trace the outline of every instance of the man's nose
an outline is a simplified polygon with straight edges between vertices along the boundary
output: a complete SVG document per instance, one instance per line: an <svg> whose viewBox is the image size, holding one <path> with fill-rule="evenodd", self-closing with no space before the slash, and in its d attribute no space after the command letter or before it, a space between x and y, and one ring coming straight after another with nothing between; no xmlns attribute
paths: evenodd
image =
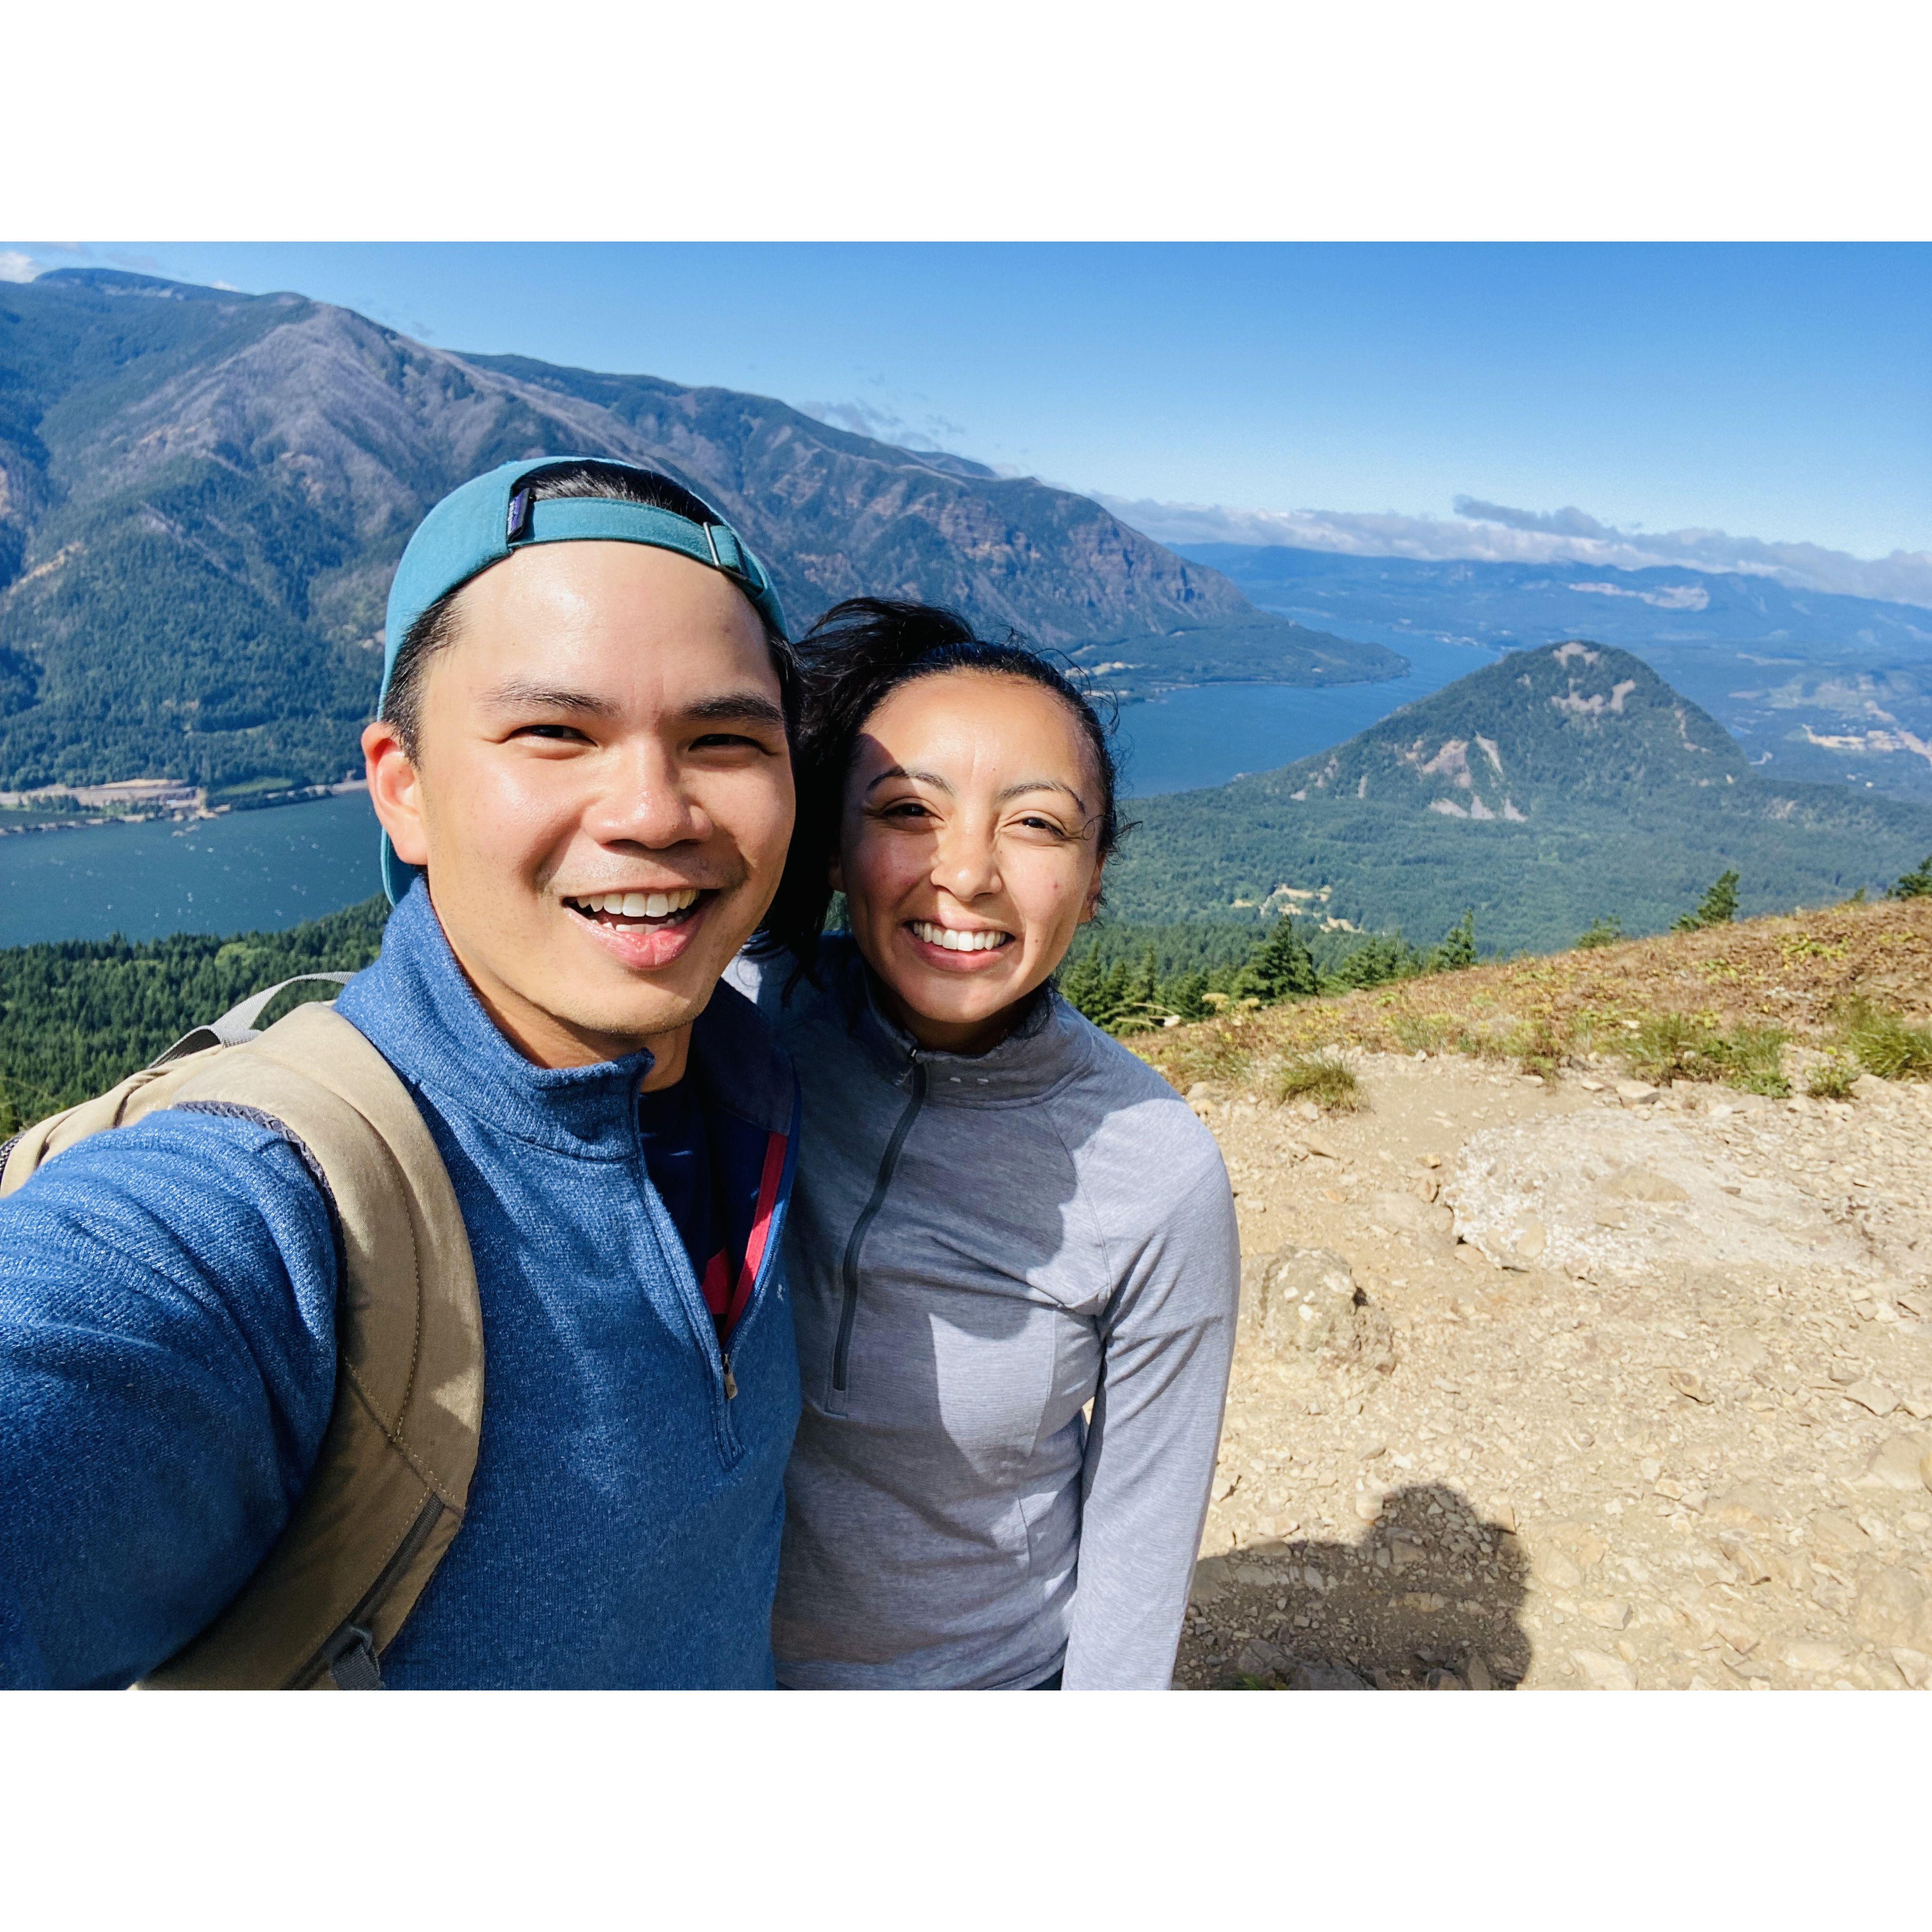
<svg viewBox="0 0 1932 1932"><path fill-rule="evenodd" d="M711 835L712 824L692 793L677 764L656 747L641 749L623 760L611 784L586 814L585 828L602 844L633 843L656 850L703 841Z"/></svg>

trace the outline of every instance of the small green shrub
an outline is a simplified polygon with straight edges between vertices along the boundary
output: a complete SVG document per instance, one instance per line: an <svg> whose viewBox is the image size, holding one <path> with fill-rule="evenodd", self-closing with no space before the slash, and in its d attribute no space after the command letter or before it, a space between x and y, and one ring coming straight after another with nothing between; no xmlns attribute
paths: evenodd
<svg viewBox="0 0 1932 1932"><path fill-rule="evenodd" d="M1695 1064L1707 1032L1688 1016L1678 1012L1664 1012L1647 1014L1640 1024L1636 1034L1624 1045L1624 1055L1633 1072L1661 1085L1676 1078L1695 1078Z"/></svg>
<svg viewBox="0 0 1932 1932"><path fill-rule="evenodd" d="M1517 1030L1511 1043L1516 1064L1521 1072L1550 1081L1566 1062L1573 1048L1568 1028L1558 1019L1546 1015Z"/></svg>
<svg viewBox="0 0 1932 1932"><path fill-rule="evenodd" d="M1713 1033L1702 1050L1702 1057L1723 1084L1744 1090L1775 1097L1785 1097L1790 1090L1783 1066L1784 1051L1789 1036L1780 1028L1738 1027L1729 1034Z"/></svg>
<svg viewBox="0 0 1932 1932"><path fill-rule="evenodd" d="M1432 1053L1442 1051L1450 1035L1450 1022L1445 1016L1425 1016L1406 1012L1393 1016L1389 1022L1390 1034L1402 1050L1411 1054L1418 1052Z"/></svg>
<svg viewBox="0 0 1932 1932"><path fill-rule="evenodd" d="M1576 943L1576 950L1589 950L1606 946L1619 942L1624 936L1620 919L1612 915L1598 918L1580 936Z"/></svg>
<svg viewBox="0 0 1932 1932"><path fill-rule="evenodd" d="M1789 1036L1778 1028L1739 1027L1726 1034L1679 1012L1658 1012L1647 1016L1622 1052L1632 1071L1661 1085L1676 1078L1713 1082L1774 1097L1784 1097L1790 1091L1782 1059Z"/></svg>
<svg viewBox="0 0 1932 1932"><path fill-rule="evenodd" d="M1329 1112L1352 1112L1364 1104L1354 1070L1337 1055L1325 1053L1291 1055L1274 1063L1266 1070L1262 1090L1276 1106L1306 1099Z"/></svg>
<svg viewBox="0 0 1932 1932"><path fill-rule="evenodd" d="M1856 1080L1862 1076L1863 1070L1856 1064L1834 1055L1814 1067L1808 1077L1805 1090L1810 1097L1840 1101L1849 1097Z"/></svg>
<svg viewBox="0 0 1932 1932"><path fill-rule="evenodd" d="M1888 1080L1932 1078L1932 1028L1913 1025L1864 1000L1855 1000L1846 1010L1842 1042L1863 1070Z"/></svg>
<svg viewBox="0 0 1932 1932"><path fill-rule="evenodd" d="M1730 869L1721 874L1705 892L1696 910L1683 915L1673 923L1673 931L1691 932L1732 922L1736 919L1738 910L1739 873Z"/></svg>

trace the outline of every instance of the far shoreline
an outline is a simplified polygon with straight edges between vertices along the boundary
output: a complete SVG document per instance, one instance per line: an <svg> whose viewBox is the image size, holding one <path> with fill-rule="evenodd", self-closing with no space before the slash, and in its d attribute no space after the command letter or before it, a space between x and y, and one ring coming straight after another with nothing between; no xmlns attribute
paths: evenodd
<svg viewBox="0 0 1932 1932"><path fill-rule="evenodd" d="M175 822L184 827L220 820L237 814L318 802L331 797L368 790L367 778L355 778L326 784L275 792L252 799L232 800L214 806L200 806L194 809L108 813L91 812L29 824L0 824L0 837L55 832L86 829Z"/></svg>

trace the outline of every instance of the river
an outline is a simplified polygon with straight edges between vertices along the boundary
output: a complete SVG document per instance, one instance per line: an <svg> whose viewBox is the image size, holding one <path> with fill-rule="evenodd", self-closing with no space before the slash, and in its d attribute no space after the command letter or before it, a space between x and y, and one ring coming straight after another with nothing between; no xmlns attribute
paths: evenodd
<svg viewBox="0 0 1932 1932"><path fill-rule="evenodd" d="M282 928L347 905L378 890L376 824L365 796L358 792L302 805L240 812L183 826L162 821L0 837L0 946L109 936L148 940L178 932L225 933ZM1244 772L1272 769L1348 738L1396 709L1492 661L1486 650L1408 638L1398 646L1412 661L1412 674L1398 680L1312 688L1259 685L1211 685L1122 707L1118 732L1127 790L1138 796L1221 784Z"/></svg>

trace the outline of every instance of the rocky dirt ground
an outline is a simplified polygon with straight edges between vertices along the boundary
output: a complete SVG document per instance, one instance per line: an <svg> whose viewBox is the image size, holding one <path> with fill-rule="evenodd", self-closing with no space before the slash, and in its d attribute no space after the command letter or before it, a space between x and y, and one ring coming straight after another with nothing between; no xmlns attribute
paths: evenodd
<svg viewBox="0 0 1932 1932"><path fill-rule="evenodd" d="M1541 1078L1463 1054L1403 1054L1350 1049L1366 1106L1352 1114L1266 1105L1238 1082L1193 1082L1190 1097L1220 1138L1237 1192L1246 1259L1242 1330L1213 1503L1175 1679L1182 1688L1932 1688L1932 1084L1863 1078L1846 1101L1768 1098L1716 1085L1633 1082L1612 1052L1576 1052Z"/></svg>

